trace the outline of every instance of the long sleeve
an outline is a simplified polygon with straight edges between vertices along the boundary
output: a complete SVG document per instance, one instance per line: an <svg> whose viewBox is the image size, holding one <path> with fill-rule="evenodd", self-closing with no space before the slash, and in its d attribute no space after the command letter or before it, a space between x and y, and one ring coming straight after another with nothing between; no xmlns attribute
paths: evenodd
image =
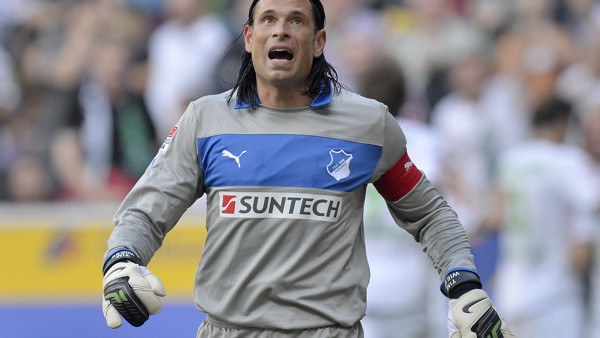
<svg viewBox="0 0 600 338"><path fill-rule="evenodd" d="M391 213L398 225L410 233L415 239L421 243L423 249L442 278L453 268L466 268L476 270L466 233L459 221L455 212L447 203L425 176L410 159L406 147L406 142L403 131L390 114L386 118L384 130L384 147L380 167L387 168L373 184L385 199Z"/></svg>
<svg viewBox="0 0 600 338"><path fill-rule="evenodd" d="M119 248L127 248L132 250L140 256L144 264L148 264L155 251L161 246L165 235L177 222L185 211L204 193L203 186L203 175L198 158L196 135L198 119L195 113L194 104L191 104L167 138L156 156L144 174L123 201L115 215L114 220L115 227L108 241L107 255Z"/></svg>

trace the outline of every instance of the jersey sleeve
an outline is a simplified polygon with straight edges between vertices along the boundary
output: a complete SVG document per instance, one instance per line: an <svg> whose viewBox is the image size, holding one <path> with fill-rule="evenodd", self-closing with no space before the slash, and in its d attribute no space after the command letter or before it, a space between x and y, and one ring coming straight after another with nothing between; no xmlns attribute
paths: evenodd
<svg viewBox="0 0 600 338"><path fill-rule="evenodd" d="M457 215L433 186L427 178L410 159L407 149L405 136L397 122L390 114L386 114L382 157L376 171L380 173L373 184L378 191L386 201L388 208L397 224L408 232L421 244L424 251L428 256L437 271L443 278L451 269L464 268L475 270L474 263L466 233L459 221Z"/></svg>
<svg viewBox="0 0 600 338"><path fill-rule="evenodd" d="M161 246L165 235L177 222L186 210L204 193L203 186L203 175L198 159L196 135L198 123L198 117L195 111L195 104L191 103L188 108L162 145L156 156L143 175L122 202L114 217L115 228L108 240L108 249L104 258L119 248L127 248L134 251L142 260L144 264L148 264L155 251Z"/></svg>

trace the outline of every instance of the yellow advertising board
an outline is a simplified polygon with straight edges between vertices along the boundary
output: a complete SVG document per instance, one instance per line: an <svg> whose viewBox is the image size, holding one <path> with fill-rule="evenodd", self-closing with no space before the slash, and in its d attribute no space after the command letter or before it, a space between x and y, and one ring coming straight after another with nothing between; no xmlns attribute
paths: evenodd
<svg viewBox="0 0 600 338"><path fill-rule="evenodd" d="M112 207L105 212L95 209L91 213L59 205L39 207L35 212L19 211L20 215L15 215L14 210L0 208L1 215L12 213L12 217L1 217L0 222L0 270L2 274L0 281L0 303L22 303L46 301L50 302L63 301L68 302L98 298L102 291L102 279L101 268L107 240L112 230ZM181 220L172 231L168 233L162 247L157 251L148 268L163 281L170 299L179 298L192 299L194 274L201 254L206 234L205 219L203 212L195 212Z"/></svg>

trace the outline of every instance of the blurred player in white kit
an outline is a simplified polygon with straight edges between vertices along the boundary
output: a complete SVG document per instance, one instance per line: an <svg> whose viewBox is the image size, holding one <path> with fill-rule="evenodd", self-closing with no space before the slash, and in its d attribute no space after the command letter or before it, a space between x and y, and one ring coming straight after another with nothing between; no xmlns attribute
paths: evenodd
<svg viewBox="0 0 600 338"><path fill-rule="evenodd" d="M583 273L589 264L590 250L594 234L594 196L599 192L594 187L590 159L581 148L564 143L571 109L570 104L551 97L535 110L532 120L533 138L506 152L501 158L499 164L499 184L503 197L503 222L500 231L500 255L495 281L495 294L498 305L510 322L516 335L529 338L545 338L584 337L584 322Z"/></svg>

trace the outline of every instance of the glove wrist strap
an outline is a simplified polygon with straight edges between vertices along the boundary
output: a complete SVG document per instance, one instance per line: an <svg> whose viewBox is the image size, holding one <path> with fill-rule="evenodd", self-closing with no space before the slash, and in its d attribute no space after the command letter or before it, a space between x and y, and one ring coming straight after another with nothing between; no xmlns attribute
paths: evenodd
<svg viewBox="0 0 600 338"><path fill-rule="evenodd" d="M108 270L116 263L122 261L130 261L138 265L142 265L142 261L140 257L132 251L128 249L120 249L109 256L105 261L103 265L102 272L104 276Z"/></svg>
<svg viewBox="0 0 600 338"><path fill-rule="evenodd" d="M441 291L446 297L453 298L457 298L469 291L475 289L482 289L482 284L479 275L475 271L468 269L454 269L449 271L441 286Z"/></svg>

